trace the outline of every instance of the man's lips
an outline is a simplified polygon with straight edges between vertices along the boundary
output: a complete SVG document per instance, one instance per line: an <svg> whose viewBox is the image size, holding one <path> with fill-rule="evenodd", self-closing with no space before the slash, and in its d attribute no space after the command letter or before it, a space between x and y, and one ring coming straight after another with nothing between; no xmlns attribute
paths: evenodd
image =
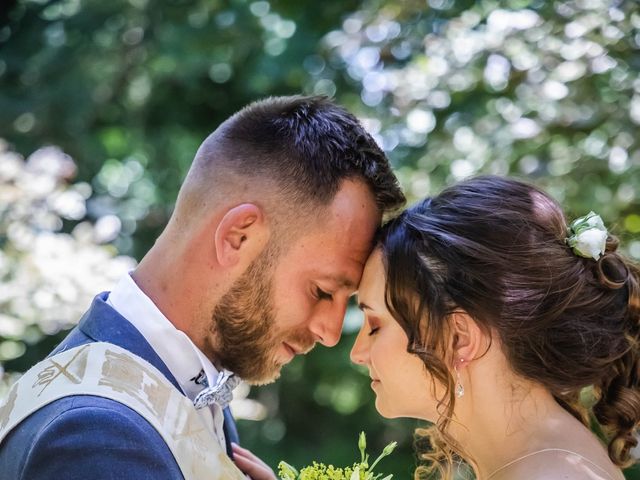
<svg viewBox="0 0 640 480"><path fill-rule="evenodd" d="M297 347L292 345L285 342L283 342L283 346L286 352L288 353L289 357L288 361L292 360L296 355L298 355L305 352L304 351Z"/></svg>
<svg viewBox="0 0 640 480"><path fill-rule="evenodd" d="M292 360L296 356L305 354L312 350L314 343L310 343L309 345L302 345L291 343L286 342L282 342L282 346L288 357L287 362Z"/></svg>

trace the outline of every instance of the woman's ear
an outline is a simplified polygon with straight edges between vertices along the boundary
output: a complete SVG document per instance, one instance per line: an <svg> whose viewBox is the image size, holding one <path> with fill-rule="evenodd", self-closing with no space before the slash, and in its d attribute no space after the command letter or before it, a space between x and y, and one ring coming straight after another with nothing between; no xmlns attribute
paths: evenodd
<svg viewBox="0 0 640 480"><path fill-rule="evenodd" d="M451 314L452 341L451 350L454 355L452 359L453 365L458 368L462 368L471 361L483 355L487 347L487 337L477 323L466 312L458 311Z"/></svg>
<svg viewBox="0 0 640 480"><path fill-rule="evenodd" d="M215 231L215 246L217 261L222 267L232 267L239 263L250 263L265 248L269 235L269 230L266 224L262 209L257 205L250 203L244 203L229 209L221 219Z"/></svg>

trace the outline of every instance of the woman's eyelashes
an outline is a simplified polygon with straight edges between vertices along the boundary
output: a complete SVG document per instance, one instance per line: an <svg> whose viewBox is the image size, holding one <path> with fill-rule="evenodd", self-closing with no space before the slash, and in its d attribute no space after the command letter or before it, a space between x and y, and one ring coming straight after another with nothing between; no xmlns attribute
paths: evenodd
<svg viewBox="0 0 640 480"><path fill-rule="evenodd" d="M375 334L380 328L379 323L377 319L369 318L367 322L369 326L369 330L368 335L371 336Z"/></svg>

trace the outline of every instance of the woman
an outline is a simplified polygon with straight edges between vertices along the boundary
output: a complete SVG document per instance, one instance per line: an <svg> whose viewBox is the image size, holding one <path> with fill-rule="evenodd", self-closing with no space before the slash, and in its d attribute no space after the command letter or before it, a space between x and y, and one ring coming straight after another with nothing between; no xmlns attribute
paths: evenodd
<svg viewBox="0 0 640 480"><path fill-rule="evenodd" d="M465 459L481 480L574 479L623 479L620 467L631 464L630 449L636 445L635 433L640 419L640 354L638 349L640 316L640 277L638 269L616 253L617 240L607 235L598 217L591 215L569 229L561 209L549 196L529 184L497 177L480 177L456 185L410 208L383 228L379 245L367 263L359 290L359 303L366 317L351 354L353 362L368 366L378 410L385 417L414 417L435 423L432 428L417 432L429 438L430 449L419 452L425 464L416 471L416 477L436 468L451 479L458 458ZM607 449L587 427L591 416L607 436Z"/></svg>

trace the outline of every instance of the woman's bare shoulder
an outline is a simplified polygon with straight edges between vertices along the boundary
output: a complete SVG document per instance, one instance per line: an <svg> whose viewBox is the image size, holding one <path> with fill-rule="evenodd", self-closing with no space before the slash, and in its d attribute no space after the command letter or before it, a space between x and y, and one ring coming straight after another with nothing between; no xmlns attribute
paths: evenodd
<svg viewBox="0 0 640 480"><path fill-rule="evenodd" d="M624 480L624 476L619 469L609 462L603 464L602 460L596 461L592 460L578 453L567 450L555 449L550 449L521 460L491 476L491 480L616 480Z"/></svg>

